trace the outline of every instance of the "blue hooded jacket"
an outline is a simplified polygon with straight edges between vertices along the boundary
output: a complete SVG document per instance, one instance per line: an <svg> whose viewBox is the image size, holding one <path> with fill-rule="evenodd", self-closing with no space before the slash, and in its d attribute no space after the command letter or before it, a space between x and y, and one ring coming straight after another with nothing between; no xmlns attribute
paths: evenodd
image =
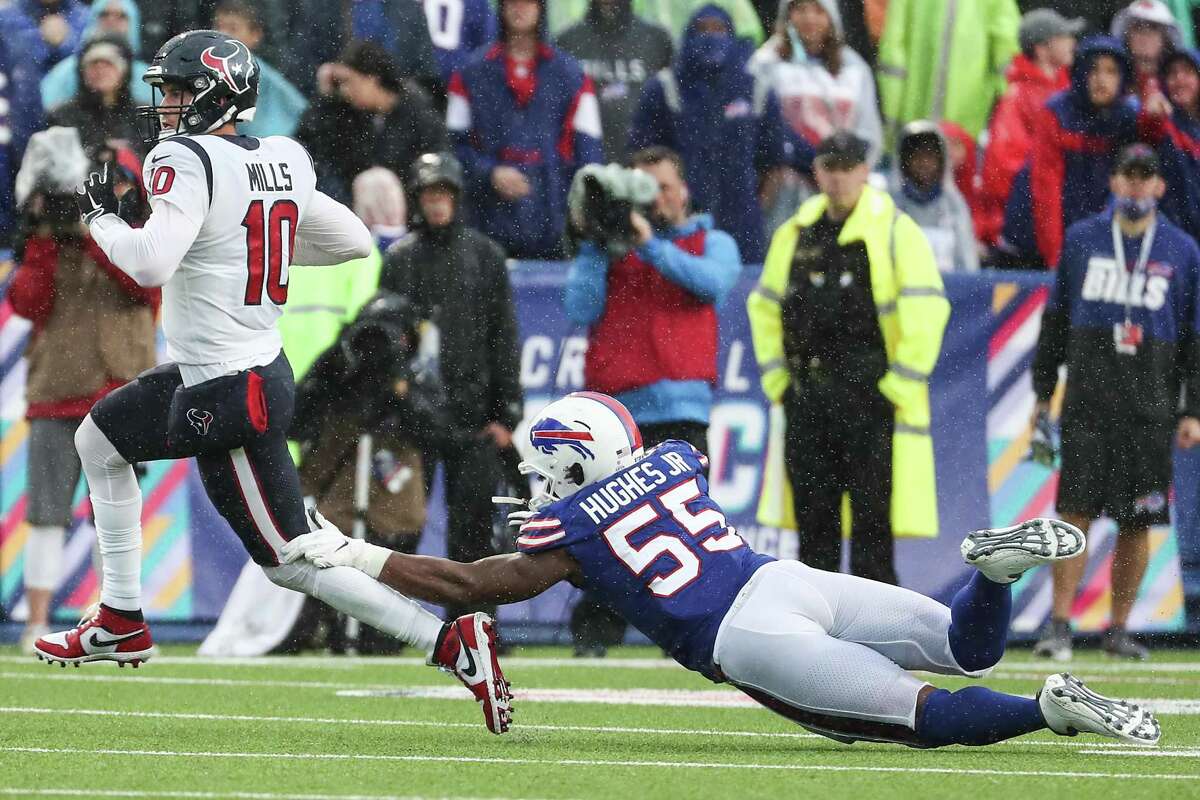
<svg viewBox="0 0 1200 800"><path fill-rule="evenodd" d="M40 89L43 108L48 111L72 99L78 90L78 55L84 42L99 31L100 14L113 2L121 5L129 19L128 39L132 52L139 53L141 45L141 22L140 11L134 0L93 0L87 25L73 54L56 64L42 80ZM148 105L151 101L151 87L141 79L149 64L135 59L129 67L129 86L131 98L137 105Z"/></svg>
<svg viewBox="0 0 1200 800"><path fill-rule="evenodd" d="M43 40L39 30L40 21L49 14L38 0L19 0L11 6L0 8L0 34L7 40L11 53L20 54L43 73L55 64L78 50L89 18L88 8L78 0L62 0L61 5L56 12L64 17L69 27L66 37L58 46L52 47Z"/></svg>
<svg viewBox="0 0 1200 800"><path fill-rule="evenodd" d="M779 166L795 166L807 170L811 165L812 148L799 143L784 122L774 93L746 70L752 45L735 35L732 17L716 4L706 4L693 13L672 68L661 72L646 84L632 122L628 145L631 152L653 145L667 146L681 154L694 209L711 212L718 228L728 231L734 238L746 263L760 263L765 253L764 217L757 198L760 171ZM696 22L701 18L718 18L726 25L726 37L696 32Z"/></svg>
<svg viewBox="0 0 1200 800"><path fill-rule="evenodd" d="M1161 211L1194 238L1200 237L1200 119L1190 116L1184 109L1175 108L1169 118L1153 117L1144 111L1139 116L1139 131L1144 139L1155 144L1166 186L1166 192L1160 204ZM1193 49L1179 50L1165 60L1160 73L1160 82L1165 92L1167 71L1172 64L1180 60L1187 61L1200 75L1200 51Z"/></svg>
<svg viewBox="0 0 1200 800"><path fill-rule="evenodd" d="M44 127L42 110L37 97L37 70L28 60L14 56L12 47L7 39L0 37L0 250L8 247L16 221L14 182L29 138Z"/></svg>
<svg viewBox="0 0 1200 800"><path fill-rule="evenodd" d="M448 90L447 126L456 155L463 164L467 185L464 195L469 221L503 246L511 258L558 258L562 256L566 217L566 197L574 173L582 165L602 161L599 108L592 83L575 59L545 43L545 14L542 18L542 40L534 67L535 88L527 103L521 106L509 85L503 37L472 56L462 70L453 75ZM528 196L511 201L500 198L492 184L492 171L501 165L519 169L531 186Z"/></svg>

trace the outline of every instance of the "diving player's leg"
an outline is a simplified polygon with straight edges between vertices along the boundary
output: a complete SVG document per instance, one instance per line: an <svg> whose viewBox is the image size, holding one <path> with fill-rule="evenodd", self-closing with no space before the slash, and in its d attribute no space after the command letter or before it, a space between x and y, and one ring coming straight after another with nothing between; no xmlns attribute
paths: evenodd
<svg viewBox="0 0 1200 800"><path fill-rule="evenodd" d="M34 645L39 658L61 664L105 660L136 665L151 656L152 641L141 611L141 521L142 497L132 463L175 457L167 445L167 422L171 399L181 380L177 366L168 363L148 371L98 402L76 431L74 441L88 485L102 564L100 603L98 613L72 630L46 635Z"/></svg>
<svg viewBox="0 0 1200 800"><path fill-rule="evenodd" d="M485 614L468 614L447 625L415 601L400 594L356 569L341 567L320 570L306 562L283 564L278 554L287 540L308 532L324 520L310 520L304 509L299 479L282 432L270 432L227 454L197 456L202 481L211 500L273 583L317 598L334 608L428 653L429 663L456 675L483 705L486 725L497 734L508 728L511 696L495 655L495 636L492 619Z"/></svg>

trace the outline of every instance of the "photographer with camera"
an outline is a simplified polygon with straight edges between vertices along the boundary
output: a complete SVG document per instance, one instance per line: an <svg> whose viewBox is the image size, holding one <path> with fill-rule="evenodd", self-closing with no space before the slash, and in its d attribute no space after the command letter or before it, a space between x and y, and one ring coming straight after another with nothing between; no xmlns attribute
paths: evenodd
<svg viewBox="0 0 1200 800"><path fill-rule="evenodd" d="M448 558L468 562L494 554L492 538L493 508L490 500L503 476L502 461L513 456L512 432L523 411L514 309L504 251L491 239L462 222L463 167L450 153L428 153L415 160L407 186L416 201L409 235L392 245L386 253L379 286L408 300L422 324L423 342L436 360L446 391L445 426L437 431L437 446L427 451L426 469L441 460L444 470L446 504L448 511Z"/></svg>
<svg viewBox="0 0 1200 800"><path fill-rule="evenodd" d="M16 198L20 216L16 261L20 265L7 294L16 313L34 323L25 355L28 365L26 392L29 432L26 522L31 526L24 557L24 579L30 615L20 643L29 653L38 637L48 633L50 602L59 582L65 533L73 518L72 504L81 468L73 440L76 429L95 401L155 364L155 318L160 299L159 289L141 288L109 261L80 222L74 191L87 173L90 164L74 128L55 127L32 137L16 181ZM102 150L99 156L116 175L116 190L122 196L122 212L132 218L143 201L138 159L128 150Z"/></svg>
<svg viewBox="0 0 1200 800"><path fill-rule="evenodd" d="M585 367L585 388L615 396L633 415L647 448L671 438L684 440L706 453L709 416L717 373L717 308L735 284L742 267L738 249L731 235L714 228L710 215L690 215L688 189L680 156L667 148L652 147L633 154L631 171L614 166L584 168L573 186L569 203L574 236L580 248L570 267L565 293L565 310L572 322L590 326ZM578 655L603 655L605 645L619 642L625 623L606 622L607 613L584 596L572 616L572 629Z"/></svg>
<svg viewBox="0 0 1200 800"><path fill-rule="evenodd" d="M290 435L302 445L303 458L299 472L303 490L335 525L349 533L358 523L366 542L414 554L425 522L425 486L420 453L433 449L444 426L444 398L439 377L428 362L420 362L418 320L409 302L391 292L381 291L371 299L333 345L321 354L297 387L296 410ZM393 637L366 627L355 644L360 653L397 652L403 644Z"/></svg>

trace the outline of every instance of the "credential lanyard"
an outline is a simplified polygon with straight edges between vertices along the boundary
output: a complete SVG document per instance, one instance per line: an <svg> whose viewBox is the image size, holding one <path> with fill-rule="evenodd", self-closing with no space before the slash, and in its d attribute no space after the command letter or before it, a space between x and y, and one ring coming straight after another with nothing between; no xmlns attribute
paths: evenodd
<svg viewBox="0 0 1200 800"><path fill-rule="evenodd" d="M1145 273L1156 231L1156 219L1152 219L1142 237L1142 242L1139 254L1132 273L1129 277L1124 303L1125 317L1125 323L1128 327L1131 323L1131 292L1134 280L1137 275ZM1128 268L1123 243L1123 238L1115 214L1112 225L1114 256L1117 265L1122 272L1126 272Z"/></svg>

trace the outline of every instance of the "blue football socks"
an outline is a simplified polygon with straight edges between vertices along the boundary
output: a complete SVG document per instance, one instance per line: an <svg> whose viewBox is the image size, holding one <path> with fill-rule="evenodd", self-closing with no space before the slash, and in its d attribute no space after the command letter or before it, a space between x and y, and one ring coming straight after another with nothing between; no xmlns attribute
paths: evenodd
<svg viewBox="0 0 1200 800"><path fill-rule="evenodd" d="M1037 700L1000 693L983 687L968 687L955 692L939 689L929 695L917 724L917 732L923 744L936 747L953 744L972 745L987 745L1039 730L1047 727Z"/></svg>
<svg viewBox="0 0 1200 800"><path fill-rule="evenodd" d="M951 652L963 671L972 672L988 668L998 663L1005 650L1012 603L1010 586L993 582L977 571L965 586L956 593L951 603L951 624L948 634Z"/></svg>

